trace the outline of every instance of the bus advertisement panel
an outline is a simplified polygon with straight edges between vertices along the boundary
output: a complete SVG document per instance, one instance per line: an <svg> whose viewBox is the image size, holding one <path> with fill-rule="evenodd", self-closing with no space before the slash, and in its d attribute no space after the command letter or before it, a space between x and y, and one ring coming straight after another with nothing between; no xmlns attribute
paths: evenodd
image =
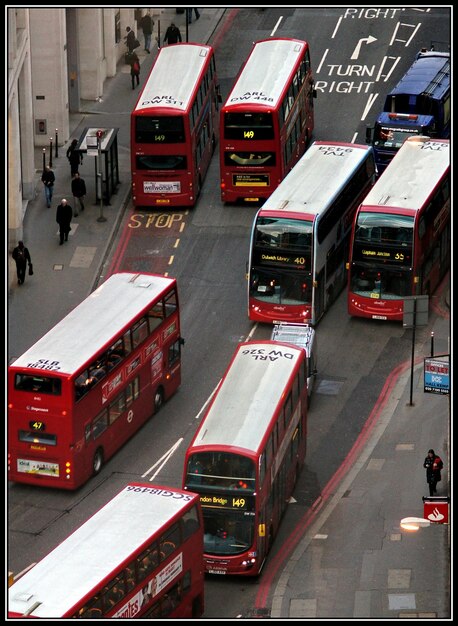
<svg viewBox="0 0 458 626"><path fill-rule="evenodd" d="M272 38L256 42L235 83L221 111L220 171L221 175L221 198L223 202L257 202L268 197L303 154L311 139L314 126L314 113L313 100L316 96L308 43L300 40L283 38Z"/></svg>
<svg viewBox="0 0 458 626"><path fill-rule="evenodd" d="M91 620L95 618L196 618L202 616L204 605L203 525L199 496L192 492L150 484L130 483L119 493L47 555L15 580L8 590L8 617L17 618L22 617L52 619L57 618L77 618Z"/></svg>
<svg viewBox="0 0 458 626"><path fill-rule="evenodd" d="M161 48L131 116L131 152L132 198L134 206L156 207L179 206L193 206L198 197L219 136L219 107L220 97L213 47L194 43L181 43Z"/></svg>
<svg viewBox="0 0 458 626"><path fill-rule="evenodd" d="M176 279L163 276L123 272L112 275L70 313L8 367L8 479L17 482L68 489L75 489L101 470L103 465L178 388L181 382L181 345L179 305Z"/></svg>
<svg viewBox="0 0 458 626"><path fill-rule="evenodd" d="M206 570L208 574L256 576L260 573L305 459L306 446L307 390L307 356L304 349L291 344L268 340L243 342L239 345L204 415L202 422L186 452L183 479L184 488L199 493L204 517L204 558Z"/></svg>
<svg viewBox="0 0 458 626"><path fill-rule="evenodd" d="M427 137L411 137L404 142L390 164L361 204L355 216L352 233L348 279L348 311L350 315L388 321L402 321L404 310L404 298L419 295L432 295L449 268L451 255L450 152L450 140L432 140Z"/></svg>
<svg viewBox="0 0 458 626"><path fill-rule="evenodd" d="M259 210L253 222L248 265L248 315L251 320L269 323L277 321L316 324L328 309L346 284L347 279L345 266L348 256L352 222L356 209L375 181L376 171L373 149L365 145L347 143L316 141L308 150Z"/></svg>

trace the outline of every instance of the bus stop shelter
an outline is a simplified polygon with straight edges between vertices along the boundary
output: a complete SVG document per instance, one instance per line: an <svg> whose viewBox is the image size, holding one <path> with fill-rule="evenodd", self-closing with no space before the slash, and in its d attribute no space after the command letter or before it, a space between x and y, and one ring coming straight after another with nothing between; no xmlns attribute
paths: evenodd
<svg viewBox="0 0 458 626"><path fill-rule="evenodd" d="M94 161L96 185L96 199L95 204L99 203L102 197L104 205L110 205L111 196L117 192L117 188L120 183L118 157L118 147L117 140L118 128L90 128L86 127L81 135L76 148L83 154L96 157Z"/></svg>

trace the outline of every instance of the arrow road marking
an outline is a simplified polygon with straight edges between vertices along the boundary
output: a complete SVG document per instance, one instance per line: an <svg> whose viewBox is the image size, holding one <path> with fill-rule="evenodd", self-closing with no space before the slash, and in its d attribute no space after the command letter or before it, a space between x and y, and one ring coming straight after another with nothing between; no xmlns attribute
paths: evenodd
<svg viewBox="0 0 458 626"><path fill-rule="evenodd" d="M370 36L366 38L361 38L355 48L351 57L351 60L355 60L358 59L359 54L362 43L365 42L368 44L372 43L378 40L374 36Z"/></svg>

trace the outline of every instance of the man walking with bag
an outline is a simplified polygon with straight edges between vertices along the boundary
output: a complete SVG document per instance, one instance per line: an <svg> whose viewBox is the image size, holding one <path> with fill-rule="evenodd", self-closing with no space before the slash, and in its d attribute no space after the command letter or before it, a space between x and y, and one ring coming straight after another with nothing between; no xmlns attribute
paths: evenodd
<svg viewBox="0 0 458 626"><path fill-rule="evenodd" d="M429 491L431 497L436 493L437 482L441 481L441 470L443 467L443 463L440 457L435 453L433 449L430 449L427 456L424 461L424 468L426 468L426 479L429 486Z"/></svg>
<svg viewBox="0 0 458 626"><path fill-rule="evenodd" d="M12 253L12 256L16 263L18 283L20 285L24 283L25 279L27 264L28 262L29 266L30 274L34 273L33 272L31 259L29 251L24 245L23 241L19 241L17 247L15 247Z"/></svg>

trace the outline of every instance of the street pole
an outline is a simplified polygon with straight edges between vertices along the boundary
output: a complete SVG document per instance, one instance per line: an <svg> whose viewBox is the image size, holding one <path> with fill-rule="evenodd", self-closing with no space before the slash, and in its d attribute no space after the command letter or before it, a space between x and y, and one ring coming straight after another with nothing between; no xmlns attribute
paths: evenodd
<svg viewBox="0 0 458 626"><path fill-rule="evenodd" d="M98 186L100 205L100 214L96 221L105 223L106 219L103 214L103 203L102 182L102 178L101 155L101 131L97 131L97 146L98 150L97 163L98 163L97 168L97 172Z"/></svg>

